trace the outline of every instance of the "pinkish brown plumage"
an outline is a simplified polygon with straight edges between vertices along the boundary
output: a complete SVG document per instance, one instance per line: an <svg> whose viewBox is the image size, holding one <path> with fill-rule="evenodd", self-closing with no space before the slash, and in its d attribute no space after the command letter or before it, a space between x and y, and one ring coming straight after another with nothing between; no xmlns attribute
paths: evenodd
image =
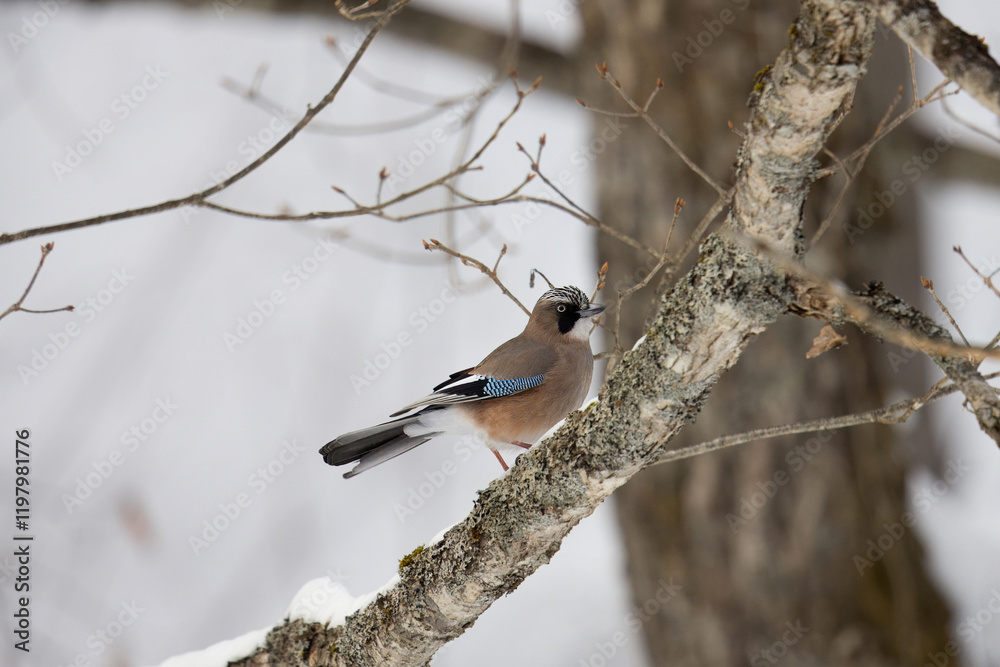
<svg viewBox="0 0 1000 667"><path fill-rule="evenodd" d="M589 389L593 371L593 358L589 342L594 319L605 307L592 304L578 287L564 287L549 290L537 301L523 333L501 345L476 366L454 374L446 381L435 387L433 393L393 414L397 418L379 425L345 434L327 444L320 451L328 465L343 465L357 461L358 465L344 476L350 477L401 454L442 433L474 433L483 438L506 471L507 465L496 449L505 444L528 447L583 402Z"/></svg>

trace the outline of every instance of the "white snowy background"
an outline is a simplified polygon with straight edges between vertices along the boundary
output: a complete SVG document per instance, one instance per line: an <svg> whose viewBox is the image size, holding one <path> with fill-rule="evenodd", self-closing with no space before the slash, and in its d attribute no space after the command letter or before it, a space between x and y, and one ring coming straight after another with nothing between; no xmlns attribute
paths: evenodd
<svg viewBox="0 0 1000 667"><path fill-rule="evenodd" d="M444 234L440 216L399 224L364 218L300 224L253 221L197 209L123 221L0 247L0 309L18 298L37 263L41 242L56 241L26 307L78 306L74 313L12 315L0 323L1 421L10 452L16 429L30 428L32 460L32 653L12 649L13 548L0 548L1 662L6 665L149 665L275 624L304 583L325 575L358 596L384 585L397 571L398 559L467 514L477 493L501 472L493 456L442 438L349 482L321 461L315 450L343 431L374 423L521 330L524 314L473 271L423 250L419 240ZM276 140L284 122L219 86L223 76L249 83L262 62L269 66L261 91L299 113L326 93L342 69L323 41L330 33L349 46L359 37L355 26L312 18L180 9L175 3L102 6L34 2L0 4L0 231L9 232L158 202L199 190L219 174L241 168ZM605 664L645 665L641 640L625 621L631 607L613 508L607 503L571 533L556 557L434 658L434 665L601 665L599 647L623 630L628 639ZM940 437L974 468L919 515L936 571L957 610L956 623L976 614L983 627L960 645L970 665L1000 657L1000 620L988 605L1000 592L1000 534L994 516L1000 500L1000 456L953 400L939 408ZM409 188L449 170L461 136L441 117L412 129L357 138L306 131L258 171L216 199L250 210L301 212L345 206L331 185L371 202L382 166L396 174L404 162L422 162L403 184ZM458 217L456 245L487 261L507 242L500 275L529 308L542 290L527 287L528 270L538 267L557 283L592 288L598 263L590 230L564 216L513 205ZM999 196L973 188L921 188L936 223L928 232L929 269L941 294L968 284L969 296L954 312L973 341L988 341L1000 324L997 302L947 249L961 243L978 264L1000 266ZM546 164L572 172L571 196L592 209L592 171L569 158L588 147L590 118L570 99L548 94L542 86L486 155L486 168L463 181L477 195L500 195L523 177L528 167L513 142L531 147L547 133ZM407 86L451 96L473 93L492 72L431 49L381 35L362 62L363 69ZM392 120L421 109L352 80L322 118L343 125ZM529 2L523 17L527 37L566 49L579 34L571 3ZM950 1L941 8L962 25L1000 43L1000 14L995 6ZM509 83L488 101L473 134L481 142L514 102ZM477 2L474 20L503 24L507 2ZM96 144L72 171L53 169L81 141ZM997 134L997 122L961 98L953 106ZM0 456L5 509L13 493L13 455ZM931 127L952 120L930 109L917 120ZM232 344L241 321L258 322L244 342ZM352 382L369 364L380 366L367 386ZM998 147L963 129L960 141ZM447 144L427 143L438 128L449 134ZM922 79L931 86L936 75L921 63ZM442 10L474 5L436 0ZM441 201L426 197L410 211ZM914 494L931 482L914 478ZM206 522L228 527L206 534Z"/></svg>

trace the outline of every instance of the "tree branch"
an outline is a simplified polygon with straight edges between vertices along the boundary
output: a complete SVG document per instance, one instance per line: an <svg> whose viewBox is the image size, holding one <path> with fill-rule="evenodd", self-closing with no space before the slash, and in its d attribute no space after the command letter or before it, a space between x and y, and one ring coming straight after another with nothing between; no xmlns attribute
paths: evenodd
<svg viewBox="0 0 1000 667"><path fill-rule="evenodd" d="M954 356L941 356L929 354L931 359L960 389L969 403L981 429L1000 446L1000 399L978 370L978 365L967 358ZM860 296L875 312L905 328L914 330L929 338L951 342L952 338L945 328L917 309L890 293L880 283L874 283ZM872 329L867 323L855 322L864 332L872 333Z"/></svg>
<svg viewBox="0 0 1000 667"><path fill-rule="evenodd" d="M424 240L423 245L426 250L434 251L438 250L458 259L465 265L476 268L496 284L503 294L512 300L525 314L530 316L531 312L509 290L498 277L497 272L500 261L507 251L507 245L504 243L492 270L480 261L474 258L456 251L446 246L439 241L432 238L429 242Z"/></svg>
<svg viewBox="0 0 1000 667"><path fill-rule="evenodd" d="M823 285L817 289L815 277L800 277L792 282L799 295L791 310L800 314L818 317L836 325L848 322L881 341L887 340L924 353L958 386L971 406L981 429L1000 445L1000 398L979 372L978 367L985 354L996 356L991 344L985 348L962 347L956 346L947 330L927 315L885 290L881 283L870 283L865 292L851 295L840 294L844 290L829 290L835 285Z"/></svg>
<svg viewBox="0 0 1000 667"><path fill-rule="evenodd" d="M594 405L570 415L554 435L522 456L510 472L482 491L470 515L435 544L417 551L401 566L400 581L337 627L299 620L275 627L260 650L236 664L382 665L425 665L439 648L465 631L497 598L512 591L558 550L565 535L617 488L660 456L664 444L697 414L721 374L733 366L746 346L787 308L794 296L783 272L748 246L712 236L702 244L700 262L661 299L658 313L644 341L624 356ZM737 189L727 226L796 256L801 252L801 209L816 167L815 157L848 108L872 47L875 15L862 5L842 5L832 0L805 0L797 25L799 35L779 57L768 83L756 99L746 139L740 154Z"/></svg>
<svg viewBox="0 0 1000 667"><path fill-rule="evenodd" d="M165 201L154 205L107 214L65 223L28 229L13 233L0 234L0 245L6 244L36 236L86 227L124 219L138 217L192 205L207 205L207 198L222 191L259 168L288 143L334 100L375 37L394 15L400 11L411 0L396 0L382 12L347 66L332 88L315 106L310 105L301 119L269 149L238 172L208 188L188 196Z"/></svg>
<svg viewBox="0 0 1000 667"><path fill-rule="evenodd" d="M873 423L886 424L897 424L906 422L912 414L926 405L938 399L959 391L959 387L954 384L939 383L922 396L903 400L877 409L834 417L827 417L809 421L764 428L723 436L707 441L665 452L654 464L662 464L706 454L747 443L781 436L835 430ZM1000 374L994 373L990 377L996 377Z"/></svg>
<svg viewBox="0 0 1000 667"><path fill-rule="evenodd" d="M0 314L0 320L14 312L18 311L38 314L42 314L74 310L74 306L70 305L53 309L39 310L24 308L22 304L32 289L47 257L54 247L54 243L51 242L41 246L41 255L37 266L26 288L19 299Z"/></svg>
<svg viewBox="0 0 1000 667"><path fill-rule="evenodd" d="M987 47L979 38L965 32L942 15L932 0L872 0L872 5L877 8L879 18L894 30L900 38L916 49L937 66L942 73L953 80L985 107L1000 117L1000 66L989 54Z"/></svg>

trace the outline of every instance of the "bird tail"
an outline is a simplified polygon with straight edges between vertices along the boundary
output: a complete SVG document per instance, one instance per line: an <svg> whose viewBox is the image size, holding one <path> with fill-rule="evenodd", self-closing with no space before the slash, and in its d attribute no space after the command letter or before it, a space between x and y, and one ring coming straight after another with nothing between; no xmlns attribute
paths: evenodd
<svg viewBox="0 0 1000 667"><path fill-rule="evenodd" d="M421 415L417 414L342 435L328 443L319 450L327 464L337 466L359 461L357 465L343 476L349 478L406 452L435 437L440 432L422 433L412 436L406 434L406 427L418 421Z"/></svg>

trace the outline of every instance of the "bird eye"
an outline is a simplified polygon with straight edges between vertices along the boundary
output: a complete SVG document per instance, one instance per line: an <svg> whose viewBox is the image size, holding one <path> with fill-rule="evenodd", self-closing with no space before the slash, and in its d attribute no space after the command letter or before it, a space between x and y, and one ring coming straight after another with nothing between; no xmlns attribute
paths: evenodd
<svg viewBox="0 0 1000 667"><path fill-rule="evenodd" d="M565 313L566 311L566 306L562 304L561 304L557 306L557 312L561 313Z"/></svg>

